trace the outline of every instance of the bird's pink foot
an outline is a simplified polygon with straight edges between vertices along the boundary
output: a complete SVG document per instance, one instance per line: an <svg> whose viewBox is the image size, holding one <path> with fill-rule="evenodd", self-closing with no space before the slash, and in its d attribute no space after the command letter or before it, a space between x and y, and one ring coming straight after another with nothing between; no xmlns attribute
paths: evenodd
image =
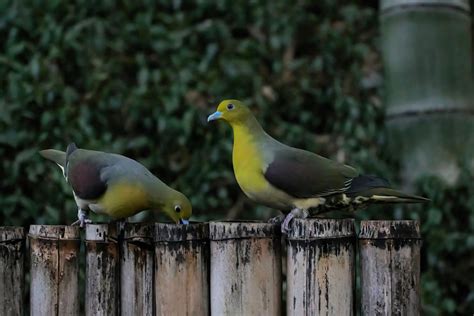
<svg viewBox="0 0 474 316"><path fill-rule="evenodd" d="M303 209L295 208L289 213L285 217L281 226L281 231L283 234L287 234L290 230L289 225L293 218L303 218L303 219L308 217L309 213L308 211Z"/></svg>
<svg viewBox="0 0 474 316"><path fill-rule="evenodd" d="M79 224L80 228L86 227L84 226L87 224L91 223L93 222L89 219L88 218L87 213L81 209L78 209L78 214L77 212L78 220L71 224L73 226Z"/></svg>

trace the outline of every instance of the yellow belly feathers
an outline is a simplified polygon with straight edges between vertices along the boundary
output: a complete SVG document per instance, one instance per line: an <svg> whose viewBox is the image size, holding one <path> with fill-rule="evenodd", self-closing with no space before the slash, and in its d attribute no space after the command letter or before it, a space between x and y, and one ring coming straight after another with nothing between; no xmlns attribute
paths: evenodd
<svg viewBox="0 0 474 316"><path fill-rule="evenodd" d="M150 205L148 195L145 189L141 186L122 182L123 183L117 183L108 188L106 194L97 202L99 204L106 214L114 218L122 218L131 216L143 210L148 209Z"/></svg>

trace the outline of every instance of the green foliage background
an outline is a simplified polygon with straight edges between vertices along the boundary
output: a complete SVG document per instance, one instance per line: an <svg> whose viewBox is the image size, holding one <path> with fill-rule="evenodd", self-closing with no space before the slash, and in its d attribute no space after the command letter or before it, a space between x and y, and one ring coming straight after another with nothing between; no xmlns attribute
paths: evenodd
<svg viewBox="0 0 474 316"><path fill-rule="evenodd" d="M204 1L60 1L0 1L0 140L1 170L0 225L26 225L34 223L63 224L72 222L76 216L76 208L70 191L57 167L38 156L38 150L46 148L64 149L71 140L84 148L120 153L140 161L166 182L189 196L194 206L195 220L227 218L266 218L275 215L275 211L255 206L244 197L234 179L231 163L232 134L229 127L222 124L206 125L206 117L223 98L238 98L250 105L264 127L270 134L290 145L307 149L355 166L364 172L383 175L396 184L397 164L384 149L385 145L376 1ZM419 181L419 193L431 198L433 202L420 208L386 210L376 209L360 212L358 218L417 218L421 221L424 240L423 257L423 301L426 315L467 314L474 312L474 188L471 174L467 174L456 188L446 188L441 181L431 178Z"/></svg>

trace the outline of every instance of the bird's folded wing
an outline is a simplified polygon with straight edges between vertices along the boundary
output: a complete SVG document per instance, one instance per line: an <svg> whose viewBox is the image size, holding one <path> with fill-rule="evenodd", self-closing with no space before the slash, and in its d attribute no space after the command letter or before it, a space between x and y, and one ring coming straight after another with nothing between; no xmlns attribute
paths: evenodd
<svg viewBox="0 0 474 316"><path fill-rule="evenodd" d="M67 178L77 197L87 200L91 200L98 199L107 190L107 181L101 177L101 169L108 165L90 158L82 159L76 159L75 155L73 155L69 162Z"/></svg>
<svg viewBox="0 0 474 316"><path fill-rule="evenodd" d="M264 176L268 182L277 188L296 198L303 198L320 197L342 192L346 191L350 186L352 179L358 175L357 171L353 168L330 160L307 151L293 148L279 150L276 152L273 159L264 172Z"/></svg>

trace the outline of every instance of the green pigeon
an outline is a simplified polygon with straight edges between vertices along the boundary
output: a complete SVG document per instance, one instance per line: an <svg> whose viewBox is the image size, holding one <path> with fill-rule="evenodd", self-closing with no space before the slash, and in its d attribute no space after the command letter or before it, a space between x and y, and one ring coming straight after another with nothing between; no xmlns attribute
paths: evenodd
<svg viewBox="0 0 474 316"><path fill-rule="evenodd" d="M144 210L153 210L162 211L176 223L188 224L188 220L192 213L192 207L187 197L183 194L171 188L151 173L146 167L134 160L121 155L77 148L72 142L67 148L66 152L50 149L39 151L43 157L56 163L62 170L65 178L72 188L75 200L78 207L78 221L73 224L80 223L81 227L90 222L87 216L89 210L99 214L104 214L114 219L124 219Z"/></svg>
<svg viewBox="0 0 474 316"><path fill-rule="evenodd" d="M291 219L295 217L304 218L310 215L315 215L334 210L345 210L354 211L372 203L418 203L428 201L422 197L406 194L391 188L387 180L373 175L362 175L353 167L336 162L310 152L288 146L274 139L265 132L247 106L237 100L224 100L219 105L216 112L208 116L208 122L216 120L223 120L230 124L233 130L234 140L232 157L235 176L238 183L243 192L253 201L280 210L287 215L281 217L283 233L288 232Z"/></svg>

